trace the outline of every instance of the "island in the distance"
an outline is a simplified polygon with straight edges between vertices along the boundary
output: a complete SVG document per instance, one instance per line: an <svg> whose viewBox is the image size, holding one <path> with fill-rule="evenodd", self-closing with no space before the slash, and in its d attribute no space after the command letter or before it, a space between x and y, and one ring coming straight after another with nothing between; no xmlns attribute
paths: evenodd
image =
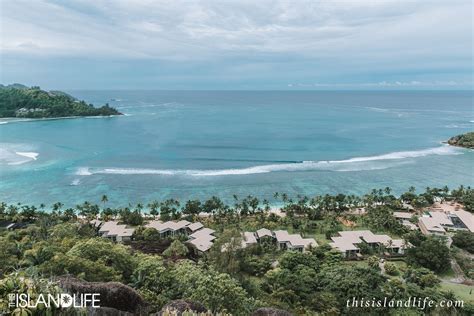
<svg viewBox="0 0 474 316"><path fill-rule="evenodd" d="M472 149L474 149L474 132L469 132L467 133L455 136L450 138L447 142L449 145L467 148Z"/></svg>
<svg viewBox="0 0 474 316"><path fill-rule="evenodd" d="M10 85L0 85L0 118L53 118L83 116L100 116L123 115L118 110L106 104L104 106L96 108L91 104L87 104L85 101L79 100L64 92L60 91L49 91L41 90L40 87L29 87L19 84L14 84Z"/></svg>

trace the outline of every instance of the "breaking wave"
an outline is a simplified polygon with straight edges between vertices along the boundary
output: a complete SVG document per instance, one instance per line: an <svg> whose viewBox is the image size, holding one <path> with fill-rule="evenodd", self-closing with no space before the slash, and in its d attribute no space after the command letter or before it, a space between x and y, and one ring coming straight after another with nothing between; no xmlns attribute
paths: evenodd
<svg viewBox="0 0 474 316"><path fill-rule="evenodd" d="M19 165L37 160L40 153L29 151L24 150L30 150L29 146L21 144L0 143L0 164L13 165Z"/></svg>
<svg viewBox="0 0 474 316"><path fill-rule="evenodd" d="M283 171L289 172L300 171L323 170L344 172L345 171L356 171L384 169L411 162L403 159L422 157L432 155L453 155L462 154L462 150L449 146L441 146L439 147L415 151L409 151L395 152L381 155L364 157L357 157L344 160L320 161L306 161L286 163L261 165L243 168L222 169L206 170L192 169L187 170L183 169L162 169L140 168L94 168L82 167L77 170L76 175L87 176L97 174L126 175L159 175L172 176L177 175L198 177L205 176L218 176L241 175L258 174Z"/></svg>

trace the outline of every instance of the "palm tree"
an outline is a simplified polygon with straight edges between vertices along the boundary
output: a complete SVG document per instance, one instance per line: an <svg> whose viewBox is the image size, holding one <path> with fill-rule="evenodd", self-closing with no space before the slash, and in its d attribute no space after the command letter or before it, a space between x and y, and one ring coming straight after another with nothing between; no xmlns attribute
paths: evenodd
<svg viewBox="0 0 474 316"><path fill-rule="evenodd" d="M57 203L54 203L52 207L53 211L57 211L61 210L61 209L64 205L64 204L60 202L55 202Z"/></svg>
<svg viewBox="0 0 474 316"><path fill-rule="evenodd" d="M104 194L103 196L102 194L101 201L103 203L103 207L105 210L105 205L108 201L108 199L107 195Z"/></svg>
<svg viewBox="0 0 474 316"><path fill-rule="evenodd" d="M155 216L159 214L158 209L160 206L160 205L159 201L155 200L154 200L148 204L148 206L150 209L150 214Z"/></svg>

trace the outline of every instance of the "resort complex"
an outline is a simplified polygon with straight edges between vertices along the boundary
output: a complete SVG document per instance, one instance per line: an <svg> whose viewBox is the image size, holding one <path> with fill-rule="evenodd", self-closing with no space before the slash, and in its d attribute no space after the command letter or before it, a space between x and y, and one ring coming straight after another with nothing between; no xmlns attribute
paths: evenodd
<svg viewBox="0 0 474 316"><path fill-rule="evenodd" d="M148 204L149 210L144 211L142 206L115 209L87 203L63 210L61 204L54 204L54 211L43 212L29 206L0 204L0 246L4 249L0 256L5 263L0 269L7 279L16 278L17 267L25 267L21 276L29 276L27 268L33 267L44 277L58 278L62 291L71 291L71 283L63 283L63 277L76 277L76 288L115 287L113 293L126 292L119 297L131 307L122 307L116 302L102 301L105 306L140 314L144 310L148 312L164 312L186 303L180 299L191 300L185 309L205 311L229 312L233 315L253 315L259 304L255 299L265 301L267 306L302 315L330 311L327 307L312 304L306 293L321 293L321 289L329 288L332 296L343 291L344 297L354 295L364 297L367 288L373 287L378 295L385 295L387 289L401 291L405 297L435 294L446 300L444 289L456 289L455 295L474 303L469 292L473 285L471 254L474 250L472 189L459 188L447 193L436 188L418 195L412 193L396 197L387 190L370 193L362 197L344 196L317 196L312 199L302 197L297 200L286 199L278 209L272 209L253 197L247 197L230 206L215 198L202 202L188 200L181 209L169 207L181 204L174 200ZM301 305L285 303L280 293L290 293ZM338 311L348 312L345 301L331 300ZM413 202L420 196L431 201L421 205ZM445 272L455 274L457 279L444 277ZM8 247L14 239L21 247ZM223 296L226 300L216 300L216 295ZM249 209L250 201L254 202L254 207ZM30 243L31 238L38 241Z"/></svg>

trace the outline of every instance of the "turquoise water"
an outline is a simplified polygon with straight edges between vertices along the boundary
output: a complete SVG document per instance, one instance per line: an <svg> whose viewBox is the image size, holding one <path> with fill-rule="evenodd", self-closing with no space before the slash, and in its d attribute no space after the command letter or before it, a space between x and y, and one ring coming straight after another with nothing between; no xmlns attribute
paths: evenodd
<svg viewBox="0 0 474 316"><path fill-rule="evenodd" d="M373 188L391 186L397 194L410 187L474 185L474 151L443 146L440 142L454 135L474 130L473 92L269 92L223 91L69 91L72 95L95 104L108 102L127 115L119 117L24 121L0 123L0 201L50 204L59 200L70 206L85 201L98 202L102 194L107 194L112 206L174 197L179 199L204 198L216 195L230 202L234 193L240 196L251 194L271 200L275 191L291 194L351 193L362 194Z"/></svg>

